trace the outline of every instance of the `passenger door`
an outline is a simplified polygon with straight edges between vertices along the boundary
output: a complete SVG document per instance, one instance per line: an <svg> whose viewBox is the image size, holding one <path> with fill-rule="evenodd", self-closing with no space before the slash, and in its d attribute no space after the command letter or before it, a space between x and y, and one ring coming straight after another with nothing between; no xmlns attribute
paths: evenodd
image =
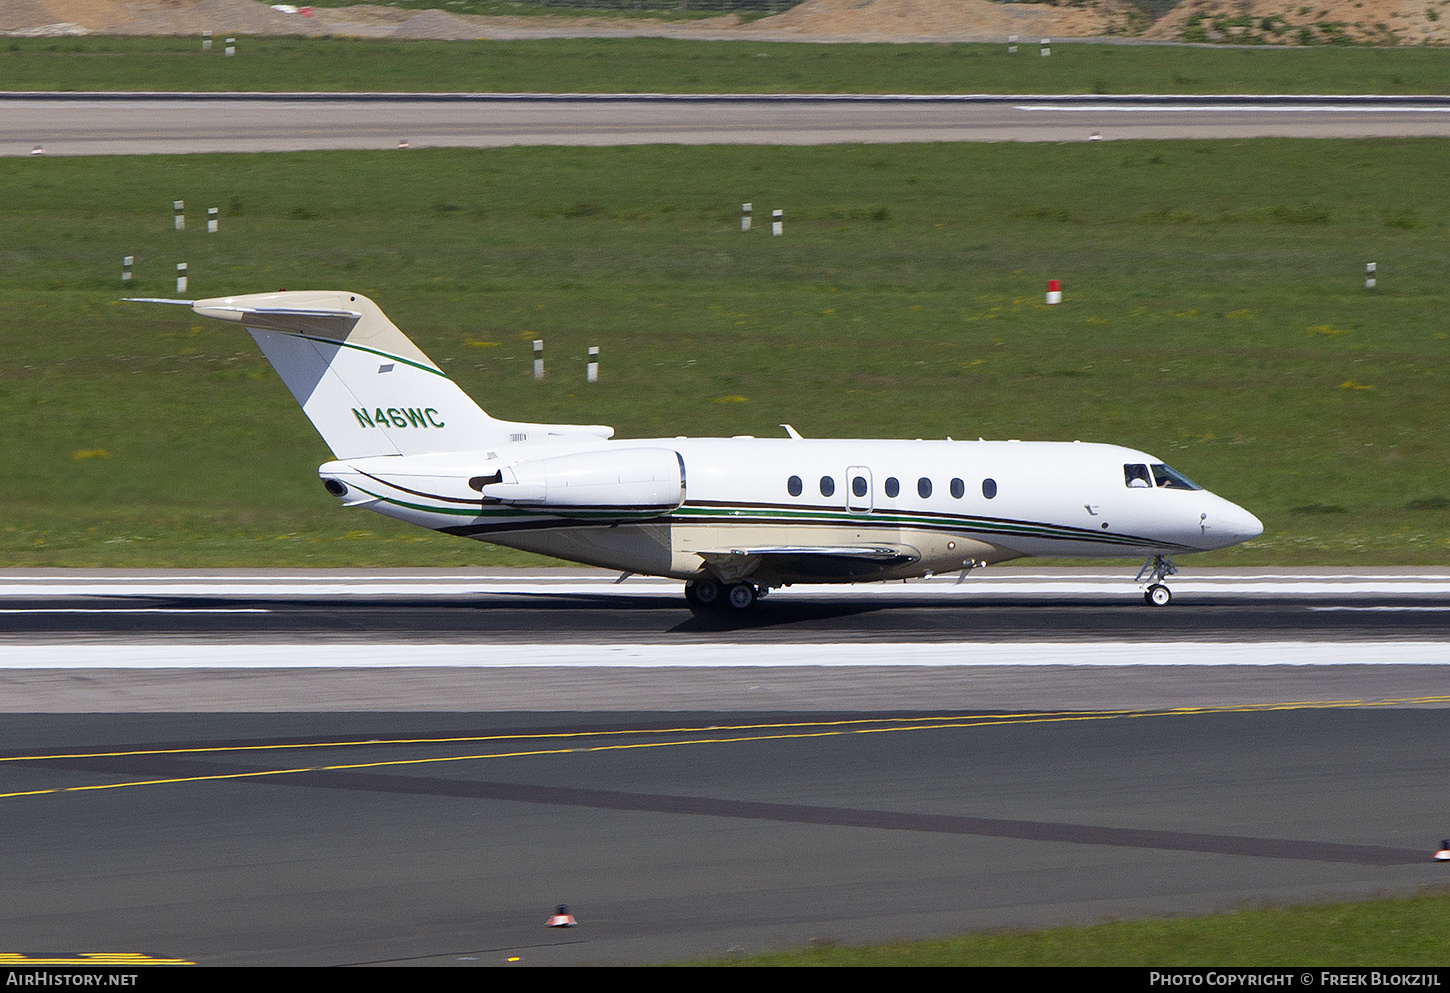
<svg viewBox="0 0 1450 993"><path fill-rule="evenodd" d="M847 509L852 512L866 513L872 511L874 486L870 469L862 466L852 466L846 470L847 496Z"/></svg>

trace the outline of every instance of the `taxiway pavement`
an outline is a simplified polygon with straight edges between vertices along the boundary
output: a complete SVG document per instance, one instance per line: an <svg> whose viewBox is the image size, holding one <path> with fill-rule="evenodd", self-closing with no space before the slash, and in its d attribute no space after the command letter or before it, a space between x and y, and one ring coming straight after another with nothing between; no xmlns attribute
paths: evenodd
<svg viewBox="0 0 1450 993"><path fill-rule="evenodd" d="M1281 137L1413 137L1450 135L1450 100L1434 97L1378 97L870 96L749 95L321 94L12 93L0 95L0 155L168 154L416 147L492 147L517 145L728 144L800 145L867 142L1039 141Z"/></svg>
<svg viewBox="0 0 1450 993"><path fill-rule="evenodd" d="M1291 903L1413 892L1446 877L1430 856L1449 818L1439 757L1450 728L1450 709L1342 708L1234 712L999 715L661 712L489 714L112 714L9 717L0 733L0 842L9 856L0 921L10 951L123 951L209 964L255 965L644 963L802 946L1230 909L1248 903ZM578 917L577 929L547 930L544 919L562 902Z"/></svg>

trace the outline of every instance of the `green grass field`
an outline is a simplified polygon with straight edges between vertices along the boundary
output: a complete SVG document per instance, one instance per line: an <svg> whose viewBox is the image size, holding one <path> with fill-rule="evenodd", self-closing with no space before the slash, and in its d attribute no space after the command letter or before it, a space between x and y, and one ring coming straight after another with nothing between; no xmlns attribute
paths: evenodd
<svg viewBox="0 0 1450 993"><path fill-rule="evenodd" d="M1343 47L1231 49L1056 43L1046 60L1030 44L1011 57L1003 44L799 44L755 41L701 42L651 38L457 42L242 37L235 58L201 50L199 38L6 39L0 46L0 90L345 91L955 93L1338 93L1439 94L1450 92L1450 63L1439 49Z"/></svg>
<svg viewBox="0 0 1450 993"><path fill-rule="evenodd" d="M787 421L809 436L1077 439L1138 445L1261 516L1266 534L1243 548L1190 560L1205 564L1408 564L1444 562L1450 542L1450 408L1444 297L1450 188L1437 182L1450 142L1257 140L1224 142L391 151L278 155L8 159L0 173L7 234L0 246L0 412L9 428L0 483L0 564L9 566L444 565L522 561L522 557L338 508L314 477L329 454L247 336L179 309L121 304L120 257L136 255L136 280L123 294L172 296L175 263L190 263L192 297L277 289L346 288L369 294L491 413L510 418L614 424L620 435L777 434ZM739 233L739 203L786 210L786 237ZM531 381L529 340L545 338L550 378ZM602 347L602 383L584 385L584 350ZM1045 279L1063 279L1066 303L1043 305ZM172 231L171 200L189 205L188 230ZM1363 290L1364 262L1380 264L1380 289ZM204 208L221 207L221 233L204 233Z"/></svg>
<svg viewBox="0 0 1450 993"><path fill-rule="evenodd" d="M1199 918L1177 918L1119 922L1086 927L1066 927L1031 933L985 933L937 941L909 942L867 947L826 946L799 951L711 961L703 964L765 966L980 966L1256 967L1419 966L1442 968L1450 957L1450 894L1434 893L1408 898L1294 908L1253 909Z"/></svg>

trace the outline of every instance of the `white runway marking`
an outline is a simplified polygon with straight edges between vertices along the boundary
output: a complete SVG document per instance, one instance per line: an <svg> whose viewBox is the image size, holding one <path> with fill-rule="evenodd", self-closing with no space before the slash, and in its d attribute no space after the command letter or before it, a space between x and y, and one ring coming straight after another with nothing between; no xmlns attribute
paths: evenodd
<svg viewBox="0 0 1450 993"><path fill-rule="evenodd" d="M1422 642L1293 642L1247 643L1180 642L1157 644L1135 642L1057 643L968 643L596 645L534 644L513 645L363 644L165 644L16 645L0 651L0 670L43 669L241 669L512 668L643 669L933 667L968 669L1012 666L1149 667L1412 665L1450 666L1450 644Z"/></svg>
<svg viewBox="0 0 1450 993"><path fill-rule="evenodd" d="M0 614L22 614L26 615L41 614L245 614L254 613L259 614L272 613L268 608L216 608L198 607L176 608L108 607L94 608L0 608Z"/></svg>
<svg viewBox="0 0 1450 993"><path fill-rule="evenodd" d="M1391 106L1309 105L1291 106L1276 105L1106 104L1080 105L1056 104L1023 104L1014 106L1015 110L1030 111L1078 112L1163 112L1186 113L1208 112L1295 113L1445 113L1450 112L1450 107L1424 106Z"/></svg>
<svg viewBox="0 0 1450 993"><path fill-rule="evenodd" d="M502 575L382 576L348 573L301 576L287 574L231 576L202 573L179 576L154 575L79 577L0 576L0 598L56 598L86 596L131 597L219 597L274 598L523 595L638 597L680 596L682 582L638 576L616 585L614 575L584 576L568 574L555 578L535 573L518 576ZM953 574L926 581L848 585L798 586L774 594L781 598L826 598L959 599L965 603L984 596L1043 597L1070 595L1140 596L1143 586L1132 579L1132 570L1118 572L1051 574L1009 570L988 570L972 574L959 586ZM1348 597L1373 596L1450 597L1450 575L1420 574L1393 576L1354 574L1285 574L1213 574L1174 578L1170 583L1175 595Z"/></svg>
<svg viewBox="0 0 1450 993"><path fill-rule="evenodd" d="M1450 611L1450 606L1417 605L1394 606L1390 605L1374 605L1370 606L1315 606L1308 608L1312 611L1351 611L1374 612L1439 612Z"/></svg>

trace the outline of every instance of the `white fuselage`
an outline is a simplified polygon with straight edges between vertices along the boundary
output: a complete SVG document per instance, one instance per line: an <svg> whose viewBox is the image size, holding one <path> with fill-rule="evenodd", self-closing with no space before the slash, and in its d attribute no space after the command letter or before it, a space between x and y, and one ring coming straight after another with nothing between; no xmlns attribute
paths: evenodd
<svg viewBox="0 0 1450 993"><path fill-rule="evenodd" d="M676 438L519 445L468 455L389 456L328 462L319 473L348 487L343 500L424 527L612 569L688 579L710 571L726 581L752 576L765 583L862 581L908 578L1022 557L1141 558L1229 547L1259 534L1263 527L1253 515L1209 491L1128 482L1125 466L1162 466L1144 452L1111 445L1080 443ZM678 507L645 509L483 501L491 487L470 488L469 480L515 466L522 481L529 466L582 454L622 462L640 452L677 454L682 473ZM821 564L819 549L880 548L875 558Z"/></svg>

